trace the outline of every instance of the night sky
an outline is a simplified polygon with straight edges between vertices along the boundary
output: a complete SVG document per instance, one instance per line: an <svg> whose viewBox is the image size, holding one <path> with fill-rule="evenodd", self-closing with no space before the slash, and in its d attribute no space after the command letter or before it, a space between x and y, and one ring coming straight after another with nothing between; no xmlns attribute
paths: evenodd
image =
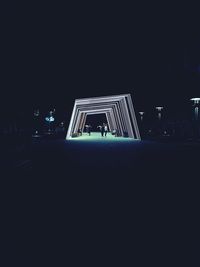
<svg viewBox="0 0 200 267"><path fill-rule="evenodd" d="M1 52L2 56L1 89L3 93L1 100L1 109L6 113L18 110L26 110L36 107L46 108L53 105L70 113L75 98L116 94L121 93L131 93L137 110L144 110L157 105L164 105L169 108L176 108L177 104L184 105L190 97L200 96L200 57L197 14L193 13L194 9L182 6L156 5L141 3L141 5L104 5L99 2L97 5L84 3L71 5L48 4L44 5L8 3L3 10L1 40L2 44Z"/></svg>

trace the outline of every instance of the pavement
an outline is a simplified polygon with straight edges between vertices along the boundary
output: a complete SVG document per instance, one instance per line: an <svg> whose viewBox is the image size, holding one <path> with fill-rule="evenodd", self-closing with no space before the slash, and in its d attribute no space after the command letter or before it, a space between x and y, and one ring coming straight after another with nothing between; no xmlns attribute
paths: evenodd
<svg viewBox="0 0 200 267"><path fill-rule="evenodd" d="M1 181L5 182L10 181L21 192L22 189L26 190L26 186L31 190L30 194L45 187L59 195L71 194L71 192L79 192L80 195L85 193L92 194L100 193L123 194L133 196L141 195L146 199L151 199L155 196L159 199L165 199L171 201L179 195L180 197L187 196L192 198L199 195L200 186L199 179L199 165L200 145L193 143L165 143L153 141L145 141L129 140L128 138L118 139L111 137L106 138L98 137L98 139L88 137L87 141L76 138L70 140L33 138L31 143L28 148L19 154L10 152L1 159L2 172Z"/></svg>
<svg viewBox="0 0 200 267"><path fill-rule="evenodd" d="M192 266L196 266L193 261L195 253L199 251L199 246L196 246L197 234L199 227L198 213L200 200L199 164L200 146L192 144L174 143L165 143L153 141L136 141L125 139L118 142L116 138L109 141L104 139L87 141L75 139L71 140L60 140L33 138L29 148L17 157L17 154L4 159L4 173L1 177L0 182L1 195L3 206L2 216L4 224L3 229L6 236L4 245L11 246L15 249L20 248L19 241L25 244L31 243L43 252L44 244L46 248L53 243L63 248L62 241L70 243L69 250L79 244L82 251L86 247L87 240L92 244L99 244L100 248L105 247L110 255L110 242L118 244L129 244L128 239L135 244L134 252L144 251L148 261L153 254L157 259L159 254L164 262L171 250L178 258L182 257L183 248L187 248L188 259ZM28 256L29 246L22 250ZM89 253L95 253L96 246L93 246L93 250L89 249ZM119 241L122 237L126 237L124 241ZM142 252L140 259L145 258ZM189 255L189 249L193 251ZM130 246L131 254L133 249Z"/></svg>
<svg viewBox="0 0 200 267"><path fill-rule="evenodd" d="M198 166L200 146L192 143L170 143L151 141L139 141L126 138L117 138L109 136L107 138L99 136L95 139L92 135L81 138L75 138L68 140L34 139L27 155L28 159L31 163L29 170L30 176L38 177L41 181L45 180L59 181L64 184L81 189L107 191L130 191L143 184L149 185L154 190L160 184L166 185L173 184L185 183L198 182Z"/></svg>

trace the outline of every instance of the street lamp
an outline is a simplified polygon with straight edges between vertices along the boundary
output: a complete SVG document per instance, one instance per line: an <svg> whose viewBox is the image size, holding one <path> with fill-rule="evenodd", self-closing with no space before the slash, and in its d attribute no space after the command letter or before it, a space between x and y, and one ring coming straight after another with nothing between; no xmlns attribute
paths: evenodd
<svg viewBox="0 0 200 267"><path fill-rule="evenodd" d="M35 109L33 113L34 117L34 134L31 136L35 137L38 137L39 135L39 119L40 113L39 109Z"/></svg>
<svg viewBox="0 0 200 267"><path fill-rule="evenodd" d="M195 120L198 120L199 116L199 108L200 104L199 106L200 102L200 98L192 98L189 100L193 101L194 111Z"/></svg>
<svg viewBox="0 0 200 267"><path fill-rule="evenodd" d="M139 112L140 116L141 122L143 121L144 113L146 112L141 111Z"/></svg>
<svg viewBox="0 0 200 267"><path fill-rule="evenodd" d="M53 116L55 112L55 108L53 111L51 109L48 116L46 117L45 118L45 119L48 124L48 133L50 134L52 130L52 125L55 120L54 116Z"/></svg>
<svg viewBox="0 0 200 267"><path fill-rule="evenodd" d="M156 107L156 109L158 112L158 119L161 120L161 118L163 107L159 106L160 107Z"/></svg>

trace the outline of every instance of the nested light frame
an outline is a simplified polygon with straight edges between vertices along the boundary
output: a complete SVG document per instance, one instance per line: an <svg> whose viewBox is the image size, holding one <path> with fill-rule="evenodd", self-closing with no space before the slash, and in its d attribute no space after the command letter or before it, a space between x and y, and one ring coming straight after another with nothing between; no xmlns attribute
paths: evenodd
<svg viewBox="0 0 200 267"><path fill-rule="evenodd" d="M125 94L121 95L97 97L78 99L76 99L74 105L71 118L69 125L67 134L66 139L71 139L72 135L77 133L79 129L83 130L86 122L87 115L96 114L105 114L108 122L108 125L111 131L117 130L119 136L124 136L125 131L130 138L141 140L140 133L138 127L134 109L132 100L130 94Z"/></svg>
<svg viewBox="0 0 200 267"><path fill-rule="evenodd" d="M117 128L114 118L113 110L110 107L109 109L97 110L88 111L87 113L82 111L80 113L81 119L79 125L80 126L75 128L81 129L82 132L83 130L85 125L86 119L88 115L103 114L107 115L106 116L106 117L108 124L110 130L112 131Z"/></svg>

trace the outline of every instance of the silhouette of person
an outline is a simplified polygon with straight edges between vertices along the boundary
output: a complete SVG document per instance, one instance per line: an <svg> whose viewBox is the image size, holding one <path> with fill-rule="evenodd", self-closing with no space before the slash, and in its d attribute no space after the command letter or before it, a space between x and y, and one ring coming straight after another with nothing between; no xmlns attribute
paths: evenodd
<svg viewBox="0 0 200 267"><path fill-rule="evenodd" d="M101 133L102 126L100 125L98 126L97 127L98 131Z"/></svg>
<svg viewBox="0 0 200 267"><path fill-rule="evenodd" d="M101 131L101 135L103 138L104 134L104 122L100 129Z"/></svg>
<svg viewBox="0 0 200 267"><path fill-rule="evenodd" d="M108 128L107 123L106 125L105 123L104 128L105 138L107 136Z"/></svg>
<svg viewBox="0 0 200 267"><path fill-rule="evenodd" d="M91 130L92 126L90 125L88 125L88 129L87 130L90 137L91 134Z"/></svg>
<svg viewBox="0 0 200 267"><path fill-rule="evenodd" d="M78 135L81 136L82 136L82 132L80 128L78 130Z"/></svg>

